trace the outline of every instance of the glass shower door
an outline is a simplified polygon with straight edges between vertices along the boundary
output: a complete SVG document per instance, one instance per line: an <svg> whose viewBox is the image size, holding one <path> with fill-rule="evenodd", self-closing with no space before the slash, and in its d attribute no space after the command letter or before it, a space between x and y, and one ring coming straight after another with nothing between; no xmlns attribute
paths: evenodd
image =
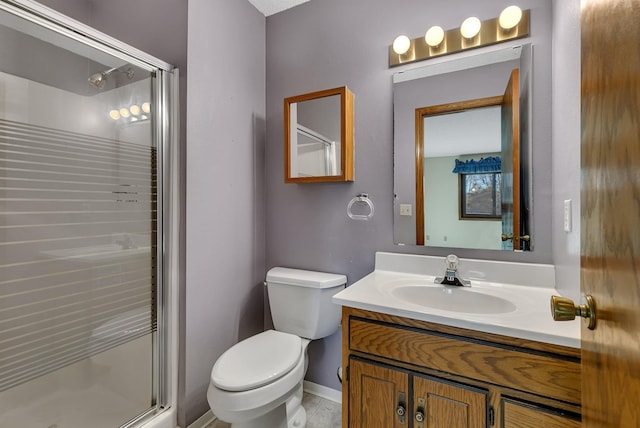
<svg viewBox="0 0 640 428"><path fill-rule="evenodd" d="M155 144L157 84L153 68L121 56L117 56L0 10L0 427L112 428L120 426L154 409L157 403L159 364L158 316L159 301L158 216L159 155Z"/></svg>

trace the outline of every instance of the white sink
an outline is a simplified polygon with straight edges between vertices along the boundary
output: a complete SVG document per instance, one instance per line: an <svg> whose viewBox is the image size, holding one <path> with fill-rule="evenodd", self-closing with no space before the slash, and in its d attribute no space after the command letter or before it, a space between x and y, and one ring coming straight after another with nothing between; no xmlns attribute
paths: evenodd
<svg viewBox="0 0 640 428"><path fill-rule="evenodd" d="M411 305L425 306L430 308L453 312L476 314L499 314L512 312L516 310L516 305L508 300L496 296L485 294L475 290L471 287L463 287L436 285L407 285L394 287L390 291L390 295Z"/></svg>
<svg viewBox="0 0 640 428"><path fill-rule="evenodd" d="M553 321L549 309L549 298L556 293L554 266L506 262L461 259L459 275L471 281L471 287L446 286L434 283L435 277L443 274L444 258L439 257L378 252L376 256L375 270L332 297L333 302L340 305L458 327L572 347L580 347L580 321L558 323Z"/></svg>

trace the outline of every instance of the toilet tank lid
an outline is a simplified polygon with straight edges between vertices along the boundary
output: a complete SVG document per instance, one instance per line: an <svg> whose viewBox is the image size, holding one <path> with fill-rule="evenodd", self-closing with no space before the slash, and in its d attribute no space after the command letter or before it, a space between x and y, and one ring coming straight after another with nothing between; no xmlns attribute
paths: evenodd
<svg viewBox="0 0 640 428"><path fill-rule="evenodd" d="M315 288L328 288L346 284L347 278L345 275L313 271L279 267L274 267L267 272L266 279L267 283L271 282Z"/></svg>

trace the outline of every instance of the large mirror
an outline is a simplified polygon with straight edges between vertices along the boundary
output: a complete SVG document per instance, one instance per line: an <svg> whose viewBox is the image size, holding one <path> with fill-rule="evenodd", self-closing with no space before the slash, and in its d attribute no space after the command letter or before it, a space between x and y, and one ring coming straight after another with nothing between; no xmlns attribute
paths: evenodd
<svg viewBox="0 0 640 428"><path fill-rule="evenodd" d="M353 94L345 87L332 89L285 98L284 103L285 133L285 182L290 183L346 181L353 181Z"/></svg>
<svg viewBox="0 0 640 428"><path fill-rule="evenodd" d="M528 233L531 213L530 141L529 137L531 46L523 45L401 72L394 76L394 241L398 244L438 247L528 251L532 249L533 237Z"/></svg>

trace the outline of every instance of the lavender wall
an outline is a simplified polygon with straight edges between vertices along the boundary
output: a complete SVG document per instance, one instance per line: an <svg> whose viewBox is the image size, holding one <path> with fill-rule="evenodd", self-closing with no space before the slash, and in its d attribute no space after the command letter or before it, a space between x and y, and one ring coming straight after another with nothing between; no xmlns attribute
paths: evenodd
<svg viewBox="0 0 640 428"><path fill-rule="evenodd" d="M393 246L393 169L392 74L403 68L388 69L388 45L401 32L416 38L432 25L438 24L446 28L456 28L465 17L474 15L484 20L497 16L503 8L511 4L510 0L474 2L466 0L441 0L435 1L407 0L400 3L383 0L325 0L309 2L267 18L267 140L266 157L267 179L267 268L278 265L347 274L350 284L361 278L373 269L375 251L386 251L444 255L452 250ZM338 184L283 184L283 122L282 99L286 97L347 84L355 95L355 182ZM542 231L536 245L545 250L528 254L475 250L455 251L461 257L551 263L551 173L551 110L551 1L522 0L518 5L532 11L531 41L534 45L534 164L541 166L534 171L535 211L541 214L535 229ZM336 334L328 338L311 344L308 380L337 389L341 388L334 373L340 364L340 335ZM368 192L376 207L375 217L367 222L350 220L346 214L346 205L358 192Z"/></svg>
<svg viewBox="0 0 640 428"><path fill-rule="evenodd" d="M558 290L578 302L580 294L580 131L580 0L554 0L553 55L553 170L553 252L556 269L556 282ZM572 223L572 231L568 233L563 230L563 201L567 199L571 199L573 208Z"/></svg>
<svg viewBox="0 0 640 428"><path fill-rule="evenodd" d="M91 22L92 18L91 2L88 0L39 0L40 3L64 14L87 25L93 26Z"/></svg>
<svg viewBox="0 0 640 428"><path fill-rule="evenodd" d="M189 37L188 56L189 78L187 134L187 208L186 291L184 313L186 328L182 360L184 388L181 426L187 426L209 409L206 396L212 366L220 355L239 340L263 330L263 283L265 272L264 200L265 70L265 18L248 1L228 0L189 0Z"/></svg>

